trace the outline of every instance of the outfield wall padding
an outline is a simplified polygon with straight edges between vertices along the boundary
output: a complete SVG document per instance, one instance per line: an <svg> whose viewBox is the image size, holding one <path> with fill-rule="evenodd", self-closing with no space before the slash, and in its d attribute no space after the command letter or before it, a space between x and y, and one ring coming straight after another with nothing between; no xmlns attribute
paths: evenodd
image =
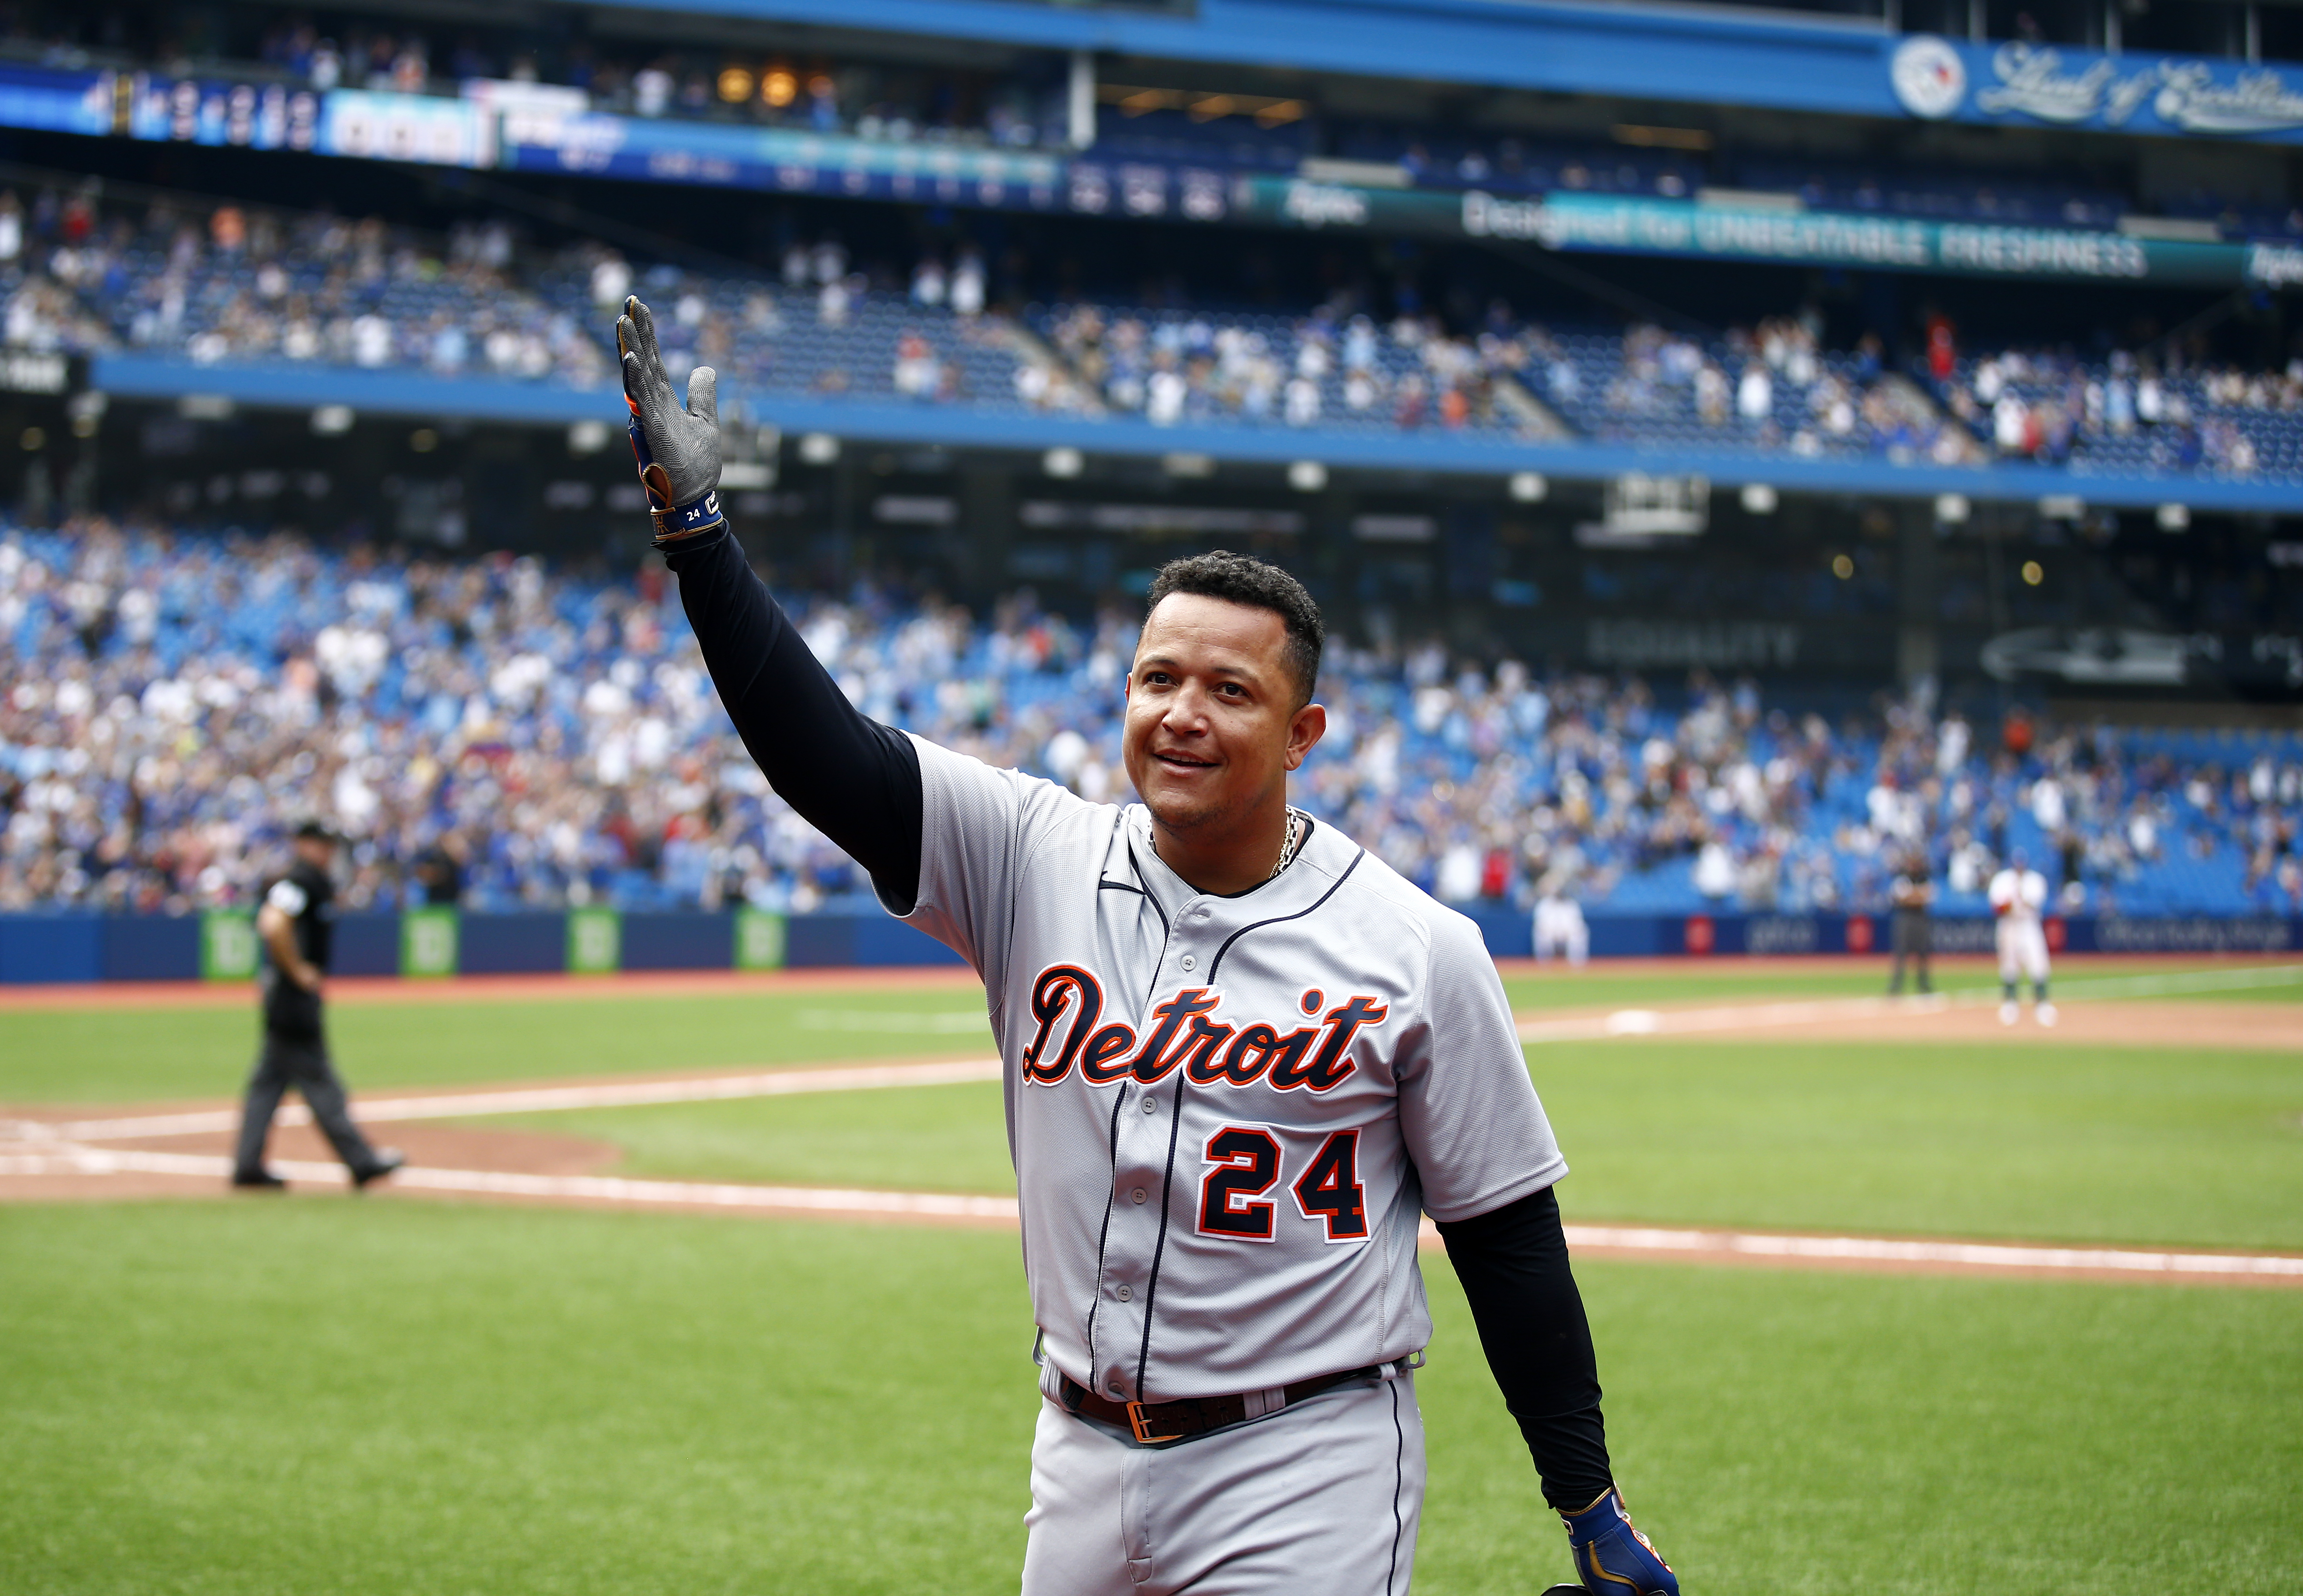
<svg viewBox="0 0 2303 1596"><path fill-rule="evenodd" d="M198 979L201 974L199 916L128 916L66 913L0 915L0 984ZM1594 958L1878 954L1891 946L1887 916L1701 914L1667 916L1590 916L1590 952ZM2303 951L2303 917L2265 914L2232 916L2053 917L2046 927L2052 950L2071 952L2263 954ZM785 964L796 967L957 966L959 958L923 933L880 911L865 909L790 916L786 924ZM457 974L556 973L569 968L569 916L560 910L460 916ZM735 912L689 910L620 915L620 967L630 970L726 969L736 964ZM344 975L389 975L401 968L401 916L395 912L343 913L335 923L333 972ZM1524 958L1532 951L1529 916L1504 905L1468 910L1496 958ZM1945 954L1989 952L1993 945L1993 922L1978 916L1935 920L1935 951Z"/></svg>

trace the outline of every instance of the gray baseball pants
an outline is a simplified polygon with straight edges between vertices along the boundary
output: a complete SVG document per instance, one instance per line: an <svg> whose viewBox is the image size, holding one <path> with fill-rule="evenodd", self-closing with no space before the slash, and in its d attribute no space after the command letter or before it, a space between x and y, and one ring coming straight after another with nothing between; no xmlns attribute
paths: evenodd
<svg viewBox="0 0 2303 1596"><path fill-rule="evenodd" d="M235 1162L236 1172L249 1175L263 1169L268 1132L282 1099L291 1085L301 1094L316 1122L346 1166L357 1172L372 1167L376 1158L372 1147L350 1116L347 1093L320 1038L289 1036L266 1032L259 1059L247 1087Z"/></svg>
<svg viewBox="0 0 2303 1596"><path fill-rule="evenodd" d="M1411 1375L1343 1385L1261 1418L1165 1448L1144 1448L1122 1432L1068 1413L1044 1391L1035 1434L1022 1596L1405 1596L1408 1592L1426 1475L1423 1434Z"/></svg>

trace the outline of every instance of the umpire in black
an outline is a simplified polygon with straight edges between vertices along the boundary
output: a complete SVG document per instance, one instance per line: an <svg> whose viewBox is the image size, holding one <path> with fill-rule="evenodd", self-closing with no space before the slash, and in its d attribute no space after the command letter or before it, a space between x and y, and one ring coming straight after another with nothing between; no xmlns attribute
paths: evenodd
<svg viewBox="0 0 2303 1596"><path fill-rule="evenodd" d="M265 1153L269 1129L283 1096L291 1085L298 1089L358 1188L401 1167L404 1156L395 1149L373 1147L350 1118L346 1092L329 1059L323 1029L322 984L330 959L334 886L331 873L337 840L326 827L308 821L295 832L291 867L266 890L256 928L269 958L261 977L264 1035L261 1053L249 1085L232 1182L238 1187L278 1189L287 1183L266 1167Z"/></svg>
<svg viewBox="0 0 2303 1596"><path fill-rule="evenodd" d="M1922 995L1931 993L1930 963L1932 946L1930 908L1935 894L1927 853L1916 844L1908 850L1902 865L1891 881L1893 971L1889 992L1891 996L1902 992L1907 958L1916 965L1917 992Z"/></svg>

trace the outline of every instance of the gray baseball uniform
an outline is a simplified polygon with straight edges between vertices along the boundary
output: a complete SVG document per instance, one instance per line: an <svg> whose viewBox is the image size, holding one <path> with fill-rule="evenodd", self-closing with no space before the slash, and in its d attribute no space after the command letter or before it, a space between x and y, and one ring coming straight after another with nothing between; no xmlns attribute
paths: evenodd
<svg viewBox="0 0 2303 1596"><path fill-rule="evenodd" d="M1090 1390L1143 1403L1254 1392L1278 1409L1291 1383L1414 1357L1431 1333L1415 1252L1421 1212L1447 1221L1489 1212L1556 1181L1565 1168L1533 1090L1501 984L1472 923L1438 904L1331 828L1316 827L1283 874L1235 898L1198 893L1160 863L1143 808L1088 804L1061 788L916 740L924 807L917 899L908 918L960 952L982 974L1002 1057L1027 1276L1049 1364ZM1346 1534L1367 1507L1348 1490L1305 1488L1378 1465L1401 1494L1420 1495L1420 1440L1411 1467L1394 1381L1363 1381L1251 1423L1278 1425L1239 1488L1273 1510L1245 1520L1263 1540ZM1303 1478L1278 1484L1263 1452L1291 1431L1313 1447L1320 1412L1380 1405L1381 1458L1304 1457ZM1036 1494L1029 1569L1072 1565L1042 1545L1048 1536L1103 1541L1108 1527L1068 1516ZM1190 1471L1195 1496L1221 1488L1219 1458L1241 1447L1218 1434L1187 1443L1153 1472ZM1034 1479L1047 1472L1050 1427L1069 1444L1134 1447L1134 1440L1065 1413L1043 1420ZM1394 1508L1407 1545L1368 1590L1405 1590L1415 1503ZM1137 1590L1167 1585L1157 1541L1133 1580Z"/></svg>

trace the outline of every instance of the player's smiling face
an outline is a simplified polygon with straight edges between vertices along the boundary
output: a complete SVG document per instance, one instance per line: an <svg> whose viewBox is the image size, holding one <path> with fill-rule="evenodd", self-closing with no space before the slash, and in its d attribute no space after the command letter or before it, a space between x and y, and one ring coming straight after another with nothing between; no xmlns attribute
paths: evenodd
<svg viewBox="0 0 2303 1596"><path fill-rule="evenodd" d="M1217 847L1232 841L1250 851L1265 846L1261 832L1284 823L1286 774L1299 764L1326 727L1323 709L1304 704L1289 663L1285 621L1273 611L1198 595L1170 594L1147 617L1127 686L1123 756L1128 774L1156 822L1170 833Z"/></svg>

